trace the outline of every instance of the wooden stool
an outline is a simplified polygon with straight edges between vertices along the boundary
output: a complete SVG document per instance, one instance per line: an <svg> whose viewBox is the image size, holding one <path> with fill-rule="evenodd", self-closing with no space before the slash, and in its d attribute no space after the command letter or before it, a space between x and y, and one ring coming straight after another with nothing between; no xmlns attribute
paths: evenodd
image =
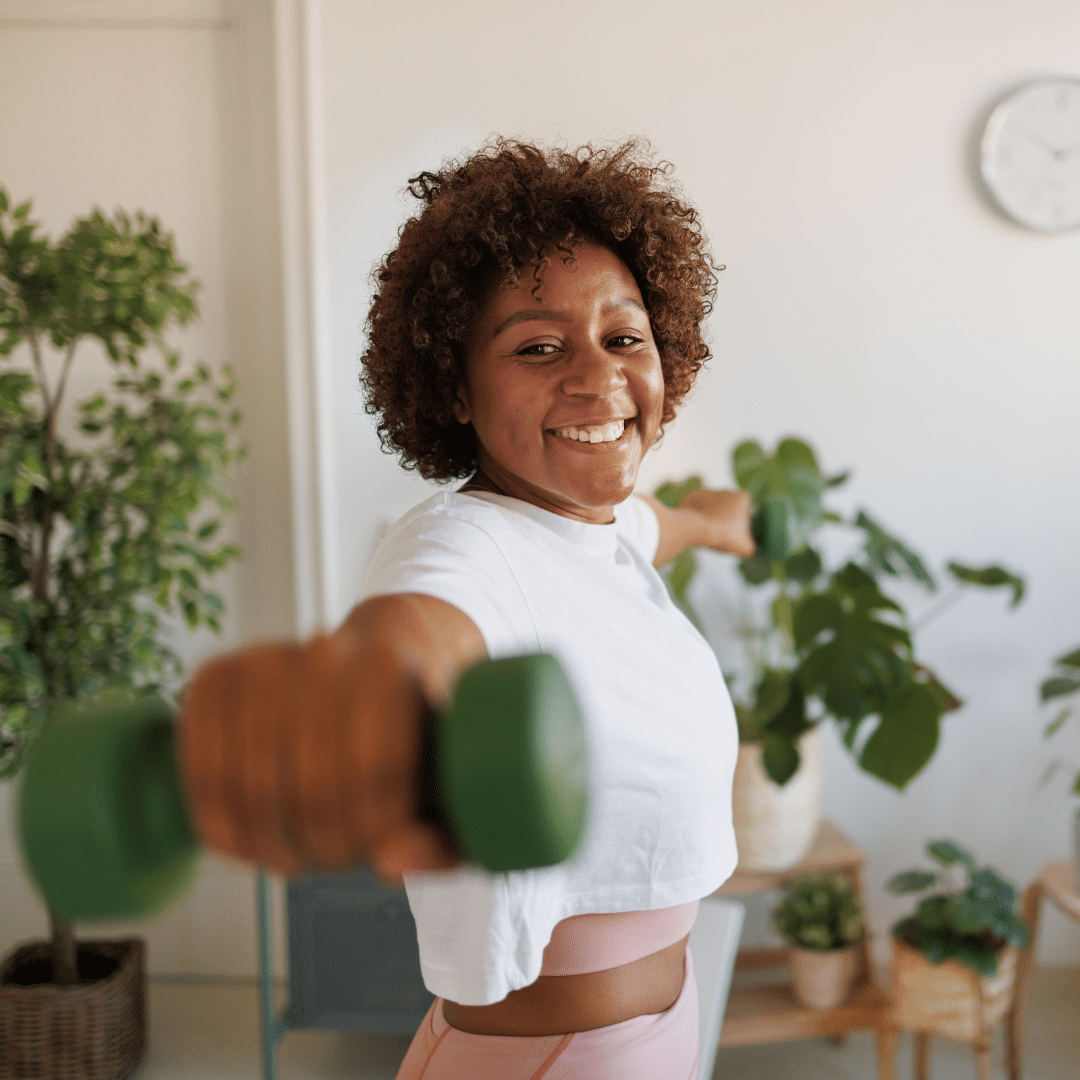
<svg viewBox="0 0 1080 1080"><path fill-rule="evenodd" d="M1080 886L1073 863L1064 860L1046 865L1036 880L1024 892L1021 903L1021 915L1030 927L1031 937L1028 947L1020 954L1016 991L1008 1018L1007 1037L1007 1058L1010 1080L1020 1080L1024 1032L1023 1027L1029 993L1037 933L1041 915L1042 901L1046 896L1066 915L1080 922Z"/></svg>

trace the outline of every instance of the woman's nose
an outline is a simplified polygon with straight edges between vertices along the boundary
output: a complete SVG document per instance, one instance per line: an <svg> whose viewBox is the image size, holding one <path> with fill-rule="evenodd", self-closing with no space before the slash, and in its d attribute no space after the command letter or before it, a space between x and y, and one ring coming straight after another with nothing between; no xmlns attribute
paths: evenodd
<svg viewBox="0 0 1080 1080"><path fill-rule="evenodd" d="M565 393L579 396L604 397L623 387L627 382L623 369L622 358L611 353L598 343L589 343L575 349L572 355L572 367L561 385Z"/></svg>

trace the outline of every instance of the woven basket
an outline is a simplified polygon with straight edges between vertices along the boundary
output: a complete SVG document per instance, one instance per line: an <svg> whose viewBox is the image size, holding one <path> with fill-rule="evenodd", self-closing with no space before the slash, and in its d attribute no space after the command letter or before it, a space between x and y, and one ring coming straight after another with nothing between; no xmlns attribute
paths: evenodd
<svg viewBox="0 0 1080 1080"><path fill-rule="evenodd" d="M50 944L43 941L28 943L8 954L0 968L0 1080L120 1080L131 1075L141 1060L146 1043L145 1004L145 945L141 939L81 940L77 943L79 973L84 982L64 987L37 980L51 971Z"/></svg>

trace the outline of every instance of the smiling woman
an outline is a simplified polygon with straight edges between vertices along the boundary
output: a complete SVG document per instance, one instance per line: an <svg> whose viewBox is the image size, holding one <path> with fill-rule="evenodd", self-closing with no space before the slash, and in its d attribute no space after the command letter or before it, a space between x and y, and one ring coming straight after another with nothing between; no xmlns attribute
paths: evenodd
<svg viewBox="0 0 1080 1080"><path fill-rule="evenodd" d="M737 748L733 715L721 672L708 645L672 602L655 568L692 544L750 555L749 501L743 492L702 492L678 510L632 496L643 455L656 441L710 354L700 332L716 283L699 217L670 181L670 166L653 164L635 142L611 149L551 150L500 140L461 162L414 178L410 191L423 203L377 271L362 382L384 446L428 479L468 478L411 511L385 536L368 569L353 626L394 604L419 604L432 615L432 632L426 638L393 643L403 669L430 683L430 657L443 656L450 671L481 651L495 657L547 650L561 659L582 704L590 743L590 816L579 850L561 866L496 875L450 863L437 835L416 826L377 845L374 862L390 878L403 876L416 920L424 982L438 996L402 1064L399 1080L475 1077L692 1078L698 1066L696 988L686 944L700 899L718 888L735 866L730 783Z"/></svg>

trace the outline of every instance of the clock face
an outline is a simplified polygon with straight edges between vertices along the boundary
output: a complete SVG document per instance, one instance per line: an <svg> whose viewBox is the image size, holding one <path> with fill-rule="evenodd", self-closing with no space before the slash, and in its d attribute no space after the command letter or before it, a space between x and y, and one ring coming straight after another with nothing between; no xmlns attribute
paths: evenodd
<svg viewBox="0 0 1080 1080"><path fill-rule="evenodd" d="M986 126L982 142L982 174L989 189L1004 211L1022 224L1041 231L1058 232L1080 227L1080 79L1052 78L1031 82L1005 98L994 110Z"/></svg>

